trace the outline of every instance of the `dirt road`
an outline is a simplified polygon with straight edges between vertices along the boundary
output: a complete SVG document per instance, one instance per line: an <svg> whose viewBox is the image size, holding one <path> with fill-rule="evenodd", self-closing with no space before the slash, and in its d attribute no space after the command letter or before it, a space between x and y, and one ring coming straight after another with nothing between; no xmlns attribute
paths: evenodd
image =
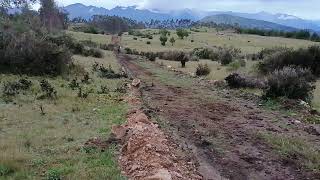
<svg viewBox="0 0 320 180"><path fill-rule="evenodd" d="M186 157L198 164L198 169L204 179L234 179L238 180L253 179L319 179L318 174L301 167L299 156L283 158L280 154L261 138L264 134L283 135L294 137L298 136L308 142L313 142L319 147L320 142L319 136L311 135L305 131L305 126L299 123L295 124L292 121L298 121L280 112L265 110L260 107L253 101L244 98L236 97L226 90L214 89L203 86L195 79L188 80L190 84L177 83L177 85L173 82L182 82L186 79L181 79L179 74L176 75L169 71L166 75L166 81L160 80L161 73L154 69L161 67L150 63L150 68L146 68L139 65L134 58L121 54L117 55L120 62L128 71L131 76L141 78L144 86L141 89L142 97L150 115L162 125L162 130L170 136L180 147L186 155ZM160 71L166 73L164 69Z"/></svg>

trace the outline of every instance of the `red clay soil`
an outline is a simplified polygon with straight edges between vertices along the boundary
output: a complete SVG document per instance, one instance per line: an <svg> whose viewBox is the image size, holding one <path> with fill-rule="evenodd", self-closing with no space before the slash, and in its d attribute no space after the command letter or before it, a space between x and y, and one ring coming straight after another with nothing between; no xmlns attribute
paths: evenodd
<svg viewBox="0 0 320 180"><path fill-rule="evenodd" d="M197 164L197 168L203 179L234 179L238 180L255 179L259 180L268 179L319 179L320 175L307 170L301 167L297 162L298 157L293 157L289 159L285 159L277 154L268 144L264 143L257 134L262 133L269 133L282 134L293 137L298 137L314 143L316 147L320 147L320 137L309 133L305 131L306 125L292 118L277 112L272 112L264 110L249 100L235 97L226 92L221 92L203 87L196 81L192 87L182 87L166 85L153 79L153 74L134 63L131 57L124 55L118 55L119 61L133 77L139 76L144 83L141 94L145 101L144 104L152 110L154 115L163 119L169 128L162 128L165 134L154 130L159 128L155 125L146 123L147 130L141 127L137 134L133 135L138 139L141 139L141 143L127 146L123 149L123 153L129 153L131 148L135 152L120 160L125 168L125 172L132 177L146 177L146 172L139 172L139 166L133 165L135 160L153 164L164 159L169 158L168 164L155 165L162 167L167 170L171 168L187 179L191 179L195 176L187 176L190 171L183 172L185 166L181 169L175 169L174 160L171 161L171 156L162 156L153 160L149 159L149 155L142 159L138 159L137 154L141 158L146 151L150 152L153 157L159 152L163 154L167 154L173 149L181 149L183 153L187 153L188 157L183 158L192 160L193 164ZM144 133L151 135L152 141L156 144L169 139L173 139L180 147L176 147L166 142L160 146L158 151L153 145L149 145L149 140L144 137ZM135 120L137 116L142 116L139 110L129 116L129 127L136 126L141 126ZM281 123L291 127L281 126L273 121L278 118ZM214 101L207 97L216 97ZM144 149L138 148L142 146L149 148ZM142 117L147 121L146 116ZM151 174L156 173L150 170ZM151 148L155 148L153 153Z"/></svg>
<svg viewBox="0 0 320 180"><path fill-rule="evenodd" d="M197 173L195 165L191 162L181 158L177 149L177 145L170 141L164 133L147 117L143 111L139 110L142 104L139 98L140 95L137 87L131 86L130 90L131 92L126 100L131 105L132 109L128 115L127 122L123 125L113 127L112 132L115 138L116 139L121 141L121 151L119 159L119 163L125 175L130 179L158 180L199 179L203 178ZM138 86L140 81L135 79L132 84Z"/></svg>

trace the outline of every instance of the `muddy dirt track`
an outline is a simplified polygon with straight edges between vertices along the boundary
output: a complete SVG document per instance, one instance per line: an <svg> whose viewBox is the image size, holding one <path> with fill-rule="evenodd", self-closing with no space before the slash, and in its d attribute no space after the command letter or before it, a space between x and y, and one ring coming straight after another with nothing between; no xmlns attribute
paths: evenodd
<svg viewBox="0 0 320 180"><path fill-rule="evenodd" d="M314 136L307 133L302 125L296 125L292 128L283 127L274 122L274 119L279 119L284 123L291 123L293 120L279 112L274 112L263 110L252 101L231 96L228 92L222 93L218 90L213 90L199 84L196 80L191 87L172 86L162 82L157 79L154 73L138 65L132 57L121 54L117 55L121 65L126 68L130 76L142 79L143 85L141 89L142 97L150 115L158 119L163 123L162 130L170 136L180 147L184 153L184 157L189 159L197 164L200 173L204 179L234 179L238 180L255 179L259 180L268 179L281 179L285 180L292 179L320 179L319 175L302 169L295 161L299 157L285 158L281 157L267 144L258 135L262 133L273 133L280 134L284 133L292 137L297 136L305 138L309 141L319 144L319 136Z"/></svg>

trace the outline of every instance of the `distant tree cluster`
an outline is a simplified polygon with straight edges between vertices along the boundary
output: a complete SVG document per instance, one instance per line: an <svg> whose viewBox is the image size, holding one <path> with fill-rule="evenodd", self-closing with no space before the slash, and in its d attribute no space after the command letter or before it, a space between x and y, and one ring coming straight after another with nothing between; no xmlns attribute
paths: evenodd
<svg viewBox="0 0 320 180"><path fill-rule="evenodd" d="M320 37L317 33L313 33L307 30L294 31L290 32L281 31L273 30L252 29L239 28L240 27L236 28L236 31L241 34L253 34L263 36L269 36L282 37L289 38L302 39L320 42Z"/></svg>
<svg viewBox="0 0 320 180"><path fill-rule="evenodd" d="M189 36L189 32L185 29L182 29L180 28L176 30L176 32L177 36L181 39L184 39L184 37L188 37Z"/></svg>
<svg viewBox="0 0 320 180"><path fill-rule="evenodd" d="M188 28L192 27L195 23L189 19L179 19L173 20L175 19L161 21L159 20L153 20L153 18L150 22L146 22L145 25L147 28L160 29L171 29L184 28Z"/></svg>
<svg viewBox="0 0 320 180"><path fill-rule="evenodd" d="M94 15L88 23L93 26L103 30L110 33L116 34L120 32L126 32L130 30L131 29L141 29L145 27L144 24L140 23L137 22L131 19L122 17L114 16L98 15Z"/></svg>

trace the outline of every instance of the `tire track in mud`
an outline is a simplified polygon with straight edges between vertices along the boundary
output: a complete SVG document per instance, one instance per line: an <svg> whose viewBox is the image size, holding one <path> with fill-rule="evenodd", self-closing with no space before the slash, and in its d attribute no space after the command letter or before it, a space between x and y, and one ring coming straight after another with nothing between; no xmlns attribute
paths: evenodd
<svg viewBox="0 0 320 180"><path fill-rule="evenodd" d="M117 57L121 65L124 66L131 77L140 77L146 86L140 91L147 106L153 111L155 115L161 117L168 124L168 128L163 128L180 146L185 152L189 152L188 157L198 163L198 170L205 179L235 179L239 180L254 179L316 179L313 175L300 169L293 162L285 162L257 137L257 133L270 131L275 132L280 132L284 130L271 123L270 119L280 116L276 113L272 114L258 109L253 103L248 102L244 102L221 98L213 102L209 100L204 96L195 96L195 89L202 88L195 86L189 89L167 85L155 80L152 73L145 69L134 63L132 58L127 55L118 54ZM218 95L211 91L200 89L208 94Z"/></svg>

